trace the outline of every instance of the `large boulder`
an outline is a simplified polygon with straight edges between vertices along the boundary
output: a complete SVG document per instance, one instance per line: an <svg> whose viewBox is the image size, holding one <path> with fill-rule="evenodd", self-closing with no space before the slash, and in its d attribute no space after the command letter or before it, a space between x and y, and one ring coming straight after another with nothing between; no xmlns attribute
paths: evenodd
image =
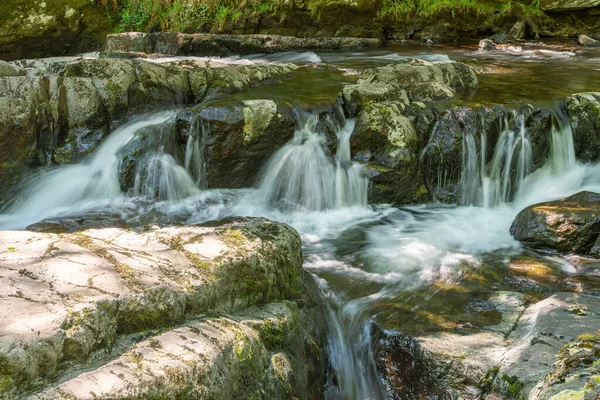
<svg viewBox="0 0 600 400"><path fill-rule="evenodd" d="M428 200L428 193L420 172L418 163L419 153L419 139L416 131L410 119L404 115L405 104L396 102L385 103L367 103L357 117L355 128L351 137L351 148L355 159L368 162L366 172L372 183L369 195L370 201L374 203L413 204Z"/></svg>
<svg viewBox="0 0 600 400"><path fill-rule="evenodd" d="M188 34L168 32L145 33L132 32L107 35L105 51L109 53L121 53L125 52L144 53L157 53L171 55L215 56L223 57L242 54L263 53L273 53L277 52L320 49L327 50L346 50L380 46L383 42L379 39L372 39L345 37L308 38L272 35L238 35L216 34Z"/></svg>
<svg viewBox="0 0 600 400"><path fill-rule="evenodd" d="M529 247L554 250L566 253L590 254L596 257L600 256L600 243L599 239L600 231L600 194L589 192L581 192L564 199L537 204L528 207L519 213L515 219L510 229L511 234L518 240Z"/></svg>
<svg viewBox="0 0 600 400"><path fill-rule="evenodd" d="M403 63L393 64L382 67L367 69L362 72L357 84L378 84L395 85L407 91L409 99L413 101L423 101L440 100L452 98L457 90L464 90L477 88L478 84L477 78L473 69L467 65L459 62L440 64L433 64L423 60L414 59Z"/></svg>
<svg viewBox="0 0 600 400"><path fill-rule="evenodd" d="M584 162L598 161L600 153L600 93L580 93L568 97L565 102L570 124L572 129L576 157Z"/></svg>
<svg viewBox="0 0 600 400"><path fill-rule="evenodd" d="M48 0L40 1L18 0L3 1L0 5L0 59L12 59L62 55L97 50L101 48L105 36L109 29L109 19L102 8L87 0Z"/></svg>
<svg viewBox="0 0 600 400"><path fill-rule="evenodd" d="M247 100L233 105L203 108L198 111L198 116L206 145L207 185L211 188L232 188L251 187L256 183L262 167L270 158L273 154L294 136L296 122L291 109L286 105L269 100Z"/></svg>
<svg viewBox="0 0 600 400"><path fill-rule="evenodd" d="M291 227L265 220L241 218L197 226L157 228L139 232L118 228L89 229L71 233L0 232L0 300L3 323L0 329L0 395L5 398L25 398L27 390L35 392L29 399L87 399L93 397L120 399L135 397L192 397L200 395L218 398L251 398L263 392L270 398L317 398L323 388L326 327L317 287L310 274L302 272L301 238ZM37 225L40 230L52 229L56 223ZM71 373L84 367L89 369L86 374ZM85 364L90 357L96 361Z"/></svg>

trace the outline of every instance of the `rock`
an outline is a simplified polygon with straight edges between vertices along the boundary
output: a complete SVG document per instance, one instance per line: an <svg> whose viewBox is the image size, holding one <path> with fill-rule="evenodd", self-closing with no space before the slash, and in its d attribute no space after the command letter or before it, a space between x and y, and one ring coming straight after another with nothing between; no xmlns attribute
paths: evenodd
<svg viewBox="0 0 600 400"><path fill-rule="evenodd" d="M546 11L567 11L578 10L596 7L600 4L600 0L541 0L540 5L540 9Z"/></svg>
<svg viewBox="0 0 600 400"><path fill-rule="evenodd" d="M405 90L393 84L367 83L362 84L346 85L342 91L342 98L345 110L351 117L357 115L363 108L366 104L371 102L382 103L388 101L408 104L409 101Z"/></svg>
<svg viewBox="0 0 600 400"><path fill-rule="evenodd" d="M593 162L599 160L600 150L600 93L580 93L568 97L565 102L570 125L572 129L576 158L585 162Z"/></svg>
<svg viewBox="0 0 600 400"><path fill-rule="evenodd" d="M149 33L132 32L107 35L105 51L109 53L129 52L156 53L172 55L214 56L223 57L241 54L266 53L271 53L287 51L310 50L320 49L327 50L346 50L380 46L383 42L379 39L373 39L342 37L312 38L302 38L289 36L267 35L236 35L214 34L189 34L162 32Z"/></svg>
<svg viewBox="0 0 600 400"><path fill-rule="evenodd" d="M442 24L430 25L425 26L423 30L415 34L415 39L423 41L428 44L447 43L454 42L458 40L459 34L455 26L449 23L440 23Z"/></svg>
<svg viewBox="0 0 600 400"><path fill-rule="evenodd" d="M380 84L395 85L406 90L411 101L426 101L452 98L455 94L454 89L469 89L476 88L478 84L474 70L465 64L454 62L446 64L434 64L421 60L411 60L404 63L394 64L382 67L367 69L362 72L357 84Z"/></svg>
<svg viewBox="0 0 600 400"><path fill-rule="evenodd" d="M206 142L206 151L207 179L208 187L215 188L232 188L251 187L256 183L262 167L276 151L291 139L295 133L296 122L291 109L286 105L269 100L248 100L228 106L202 108L198 110L198 117L204 133Z"/></svg>
<svg viewBox="0 0 600 400"><path fill-rule="evenodd" d="M271 398L318 396L323 387L324 371L325 318L316 285L310 274L302 272L301 240L293 228L262 219L239 218L198 226L156 228L141 232L117 228L91 229L69 233L0 232L0 301L4 323L0 329L0 357L2 361L0 395L18 399L24 390L37 389L30 399L107 397L122 398L155 396L164 397L210 393L217 397L234 398L265 390ZM86 374L69 374L83 366L93 354L96 361L88 365ZM70 222L55 222L59 226L69 226ZM48 222L36 225L47 229Z"/></svg>
<svg viewBox="0 0 600 400"><path fill-rule="evenodd" d="M517 21L510 29L507 33L506 38L509 41L516 41L524 39L525 36L526 26L525 22L521 21Z"/></svg>
<svg viewBox="0 0 600 400"><path fill-rule="evenodd" d="M109 227L120 228L127 229L127 224L119 214L102 212L92 213L88 212L80 215L71 215L67 217L55 218L46 219L26 227L26 230L34 232L45 233L71 233L83 231L90 229L99 229Z"/></svg>
<svg viewBox="0 0 600 400"><path fill-rule="evenodd" d="M0 193L8 193L31 168L61 163L77 162L96 148L104 137L132 114L153 110L157 107L196 103L217 92L244 90L249 87L276 81L293 73L297 67L292 64L272 64L249 66L207 66L201 62L161 64L138 60L110 59L67 59L57 60L40 60L17 62L10 73L23 75L23 69L28 76L0 76L0 162L3 166L0 176Z"/></svg>
<svg viewBox="0 0 600 400"><path fill-rule="evenodd" d="M585 47L600 47L600 41L585 35L579 35L578 38L578 42Z"/></svg>
<svg viewBox="0 0 600 400"><path fill-rule="evenodd" d="M529 247L554 250L566 253L590 254L596 256L600 256L600 244L598 240L600 233L600 194L589 192L581 192L564 199L537 204L528 207L519 213L513 222L510 229L511 234L518 240Z"/></svg>
<svg viewBox="0 0 600 400"><path fill-rule="evenodd" d="M0 77L13 76L22 76L26 75L26 71L9 63L4 61L0 60Z"/></svg>
<svg viewBox="0 0 600 400"><path fill-rule="evenodd" d="M25 2L5 1L0 6L0 58L5 60L70 54L98 49L102 46L105 36L109 29L109 19L102 8L86 0L46 0Z"/></svg>
<svg viewBox="0 0 600 400"><path fill-rule="evenodd" d="M406 339L387 349L385 368L399 367L398 359L405 364L415 365L422 373L420 381L402 386L401 390L422 389L427 396L433 394L443 397L437 390L443 389L446 395L465 398L478 398L483 392L491 399L509 398L554 399L562 398L553 396L570 390L574 392L590 389L589 382L593 381L594 366L600 358L593 350L597 347L597 338L593 335L579 336L588 332L596 332L600 326L600 300L597 296L562 292L525 308L525 301L522 294L511 292L499 292L489 300L502 315L502 321L499 325L485 327L479 331L466 334L447 332L418 336ZM421 382L430 382L425 387ZM576 344L567 344L576 340Z"/></svg>
<svg viewBox="0 0 600 400"><path fill-rule="evenodd" d="M496 49L496 45L495 44L492 40L488 39L481 39L479 43L479 49L482 50L492 50Z"/></svg>

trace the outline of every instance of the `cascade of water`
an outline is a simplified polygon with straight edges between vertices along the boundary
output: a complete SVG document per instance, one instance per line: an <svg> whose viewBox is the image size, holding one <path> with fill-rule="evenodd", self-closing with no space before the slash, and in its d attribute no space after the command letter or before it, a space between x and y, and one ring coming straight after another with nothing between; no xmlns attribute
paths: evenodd
<svg viewBox="0 0 600 400"><path fill-rule="evenodd" d="M302 210L324 210L356 205L365 205L367 201L368 180L361 174L362 166L351 162L349 140L354 127L354 120L346 121L343 126L337 128L338 148L335 158L329 153L324 136L317 132L318 115L311 113L296 131L293 139L276 153L268 163L259 186L263 202L285 211Z"/></svg>
<svg viewBox="0 0 600 400"><path fill-rule="evenodd" d="M95 202L116 198L122 194L119 181L119 166L121 162L119 151L133 139L138 131L154 126L164 124L174 116L174 112L162 112L154 115L150 118L129 123L117 129L104 141L87 161L73 165L66 165L50 171L39 174L26 184L20 194L12 204L5 210L8 214L0 217L0 224L4 229L11 228L23 228L33 222L67 211L73 211L81 207L91 206Z"/></svg>
<svg viewBox="0 0 600 400"><path fill-rule="evenodd" d="M368 304L368 299L359 299L346 302L342 302L327 286L325 281L318 279L319 284L327 304L327 317L330 333L328 344L331 364L333 373L328 376L327 388L324 396L325 400L368 399L384 399L388 397L378 376L373 349L373 341L371 333L372 320L367 318Z"/></svg>
<svg viewBox="0 0 600 400"><path fill-rule="evenodd" d="M190 174L194 180L196 186L200 188L206 188L206 172L204 152L205 146L205 129L197 120L193 125L188 137L188 140L186 145L185 160L184 164L185 168Z"/></svg>
<svg viewBox="0 0 600 400"><path fill-rule="evenodd" d="M517 129L509 129L509 121L504 122L506 127L500 133L492 158L488 164L486 156L487 140L487 135L485 131L481 132L480 139L480 148L477 147L476 139L473 132L466 132L463 137L463 156L461 176L462 204L467 205L474 205L486 207L495 207L511 201L516 193L522 185L525 178L532 172L532 148L525 128L524 115L519 115L516 121Z"/></svg>
<svg viewBox="0 0 600 400"><path fill-rule="evenodd" d="M138 165L136 173L133 191L134 196L142 196L159 200L159 201L172 200L180 200L200 192L187 169L179 165L172 155L160 151L149 155Z"/></svg>

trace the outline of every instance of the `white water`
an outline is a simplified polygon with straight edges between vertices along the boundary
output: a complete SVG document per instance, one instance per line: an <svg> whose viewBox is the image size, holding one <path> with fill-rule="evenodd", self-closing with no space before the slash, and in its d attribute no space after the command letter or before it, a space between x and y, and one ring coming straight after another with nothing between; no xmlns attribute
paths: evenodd
<svg viewBox="0 0 600 400"><path fill-rule="evenodd" d="M366 205L368 181L361 173L362 166L351 162L349 140L354 127L354 120L345 122L344 126L337 130L338 146L336 156L332 157L326 145L326 138L315 130L319 121L317 115L310 115L296 132L295 137L272 157L267 166L260 183L261 204L274 207L284 211L319 210L337 209L357 205Z"/></svg>
<svg viewBox="0 0 600 400"><path fill-rule="evenodd" d="M324 278L319 280L330 307L329 320L332 331L329 341L333 375L327 389L327 399L378 399L386 397L376 373L371 346L370 328L372 321L370 310L373 303L384 298L393 298L398 291L437 281L453 281L460 279L461 267L480 268L482 254L501 249L518 249L519 245L509 234L509 227L516 214L526 206L538 202L567 196L582 190L600 191L600 166L575 162L572 136L568 124L553 130L548 163L531 174L531 153L527 134L521 122L516 130L504 129L490 161L480 149L486 147L486 136L465 135L465 156L462 174L464 202L469 205L460 207L428 206L411 207L400 210L388 207L374 208L367 205L367 181L360 173L361 165L351 162L349 141L354 121L349 121L337 130L338 145L336 155L329 154L323 135L316 132L316 116L311 116L298 130L293 140L276 153L266 167L258 189L239 191L213 191L201 190L204 171L202 135L190 135L181 164L172 156L160 150L150 154L138 172L134 191L137 195L162 200L149 206L168 215L183 215L189 224L235 215L262 216L291 224L300 232L304 244L305 268ZM53 215L85 209L113 206L124 199L118 181L119 151L134 139L140 129L166 123L172 114L163 114L127 125L112 133L87 162L44 173L32 181L21 198L12 205L7 215L0 215L0 228L19 228ZM375 289L355 294L354 287L366 283L374 285ZM145 214L148 209L139 209L139 215Z"/></svg>

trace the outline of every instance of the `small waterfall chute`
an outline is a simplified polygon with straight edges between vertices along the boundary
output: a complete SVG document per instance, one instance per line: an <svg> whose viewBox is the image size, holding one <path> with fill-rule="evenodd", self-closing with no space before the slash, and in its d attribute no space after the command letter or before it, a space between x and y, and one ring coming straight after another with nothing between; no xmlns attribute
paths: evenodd
<svg viewBox="0 0 600 400"><path fill-rule="evenodd" d="M341 127L334 123L338 140L338 148L334 158L326 145L326 138L316 130L320 118L315 114L310 114L296 131L294 138L276 153L267 164L259 186L263 203L285 211L301 210L318 211L367 204L368 179L362 175L362 165L352 162L350 152L350 137L354 127L354 120L345 121Z"/></svg>

